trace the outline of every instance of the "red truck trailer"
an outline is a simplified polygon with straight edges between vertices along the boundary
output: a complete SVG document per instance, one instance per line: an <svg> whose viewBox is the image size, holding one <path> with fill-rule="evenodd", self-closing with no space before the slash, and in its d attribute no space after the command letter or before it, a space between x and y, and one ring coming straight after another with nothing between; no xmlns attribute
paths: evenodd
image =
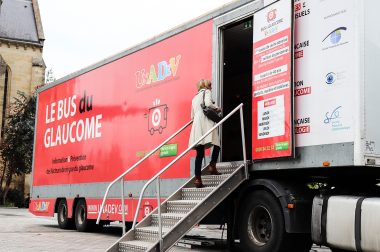
<svg viewBox="0 0 380 252"><path fill-rule="evenodd" d="M238 238L244 251L277 252L284 251L292 245L290 251L309 251L313 242L331 247L335 251L380 251L379 240L380 201L378 188L380 153L378 126L379 110L377 94L379 79L376 66L380 58L380 39L376 27L378 0L338 0L243 0L234 2L127 50L39 89L38 96L30 209L34 215L53 216L56 212L60 228L75 226L81 232L93 227L98 216L101 224L125 219L129 224L136 217L140 223L118 241L109 251L163 251L168 249L197 222L210 220L215 215L228 224L228 238L231 243ZM213 94L227 118L218 125L221 142L220 170L235 166L235 170L218 177L207 177L211 184L198 190L192 187L194 153L188 151L189 126L162 146L150 157L126 175L122 174L190 121L191 101L196 92L195 84L200 79L212 79ZM154 186L147 186L143 199L139 203L139 195L147 181L173 162L161 176L160 208ZM121 175L125 199L121 202L119 186L107 187ZM174 214L170 210L175 203L187 211ZM237 114L228 114L239 110L244 121L242 128Z"/></svg>

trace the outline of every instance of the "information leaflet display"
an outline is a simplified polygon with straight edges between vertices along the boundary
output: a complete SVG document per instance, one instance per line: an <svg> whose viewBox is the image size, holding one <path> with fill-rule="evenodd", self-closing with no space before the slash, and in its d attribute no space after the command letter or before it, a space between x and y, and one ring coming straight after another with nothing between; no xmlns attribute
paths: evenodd
<svg viewBox="0 0 380 252"><path fill-rule="evenodd" d="M253 93L252 138L253 151L252 156L254 160L261 159L284 157L288 157L293 155L293 135L292 124L293 118L292 83L293 70L292 65L292 28L293 22L292 15L293 1L289 0L282 0L268 6L254 14L253 47Z"/></svg>

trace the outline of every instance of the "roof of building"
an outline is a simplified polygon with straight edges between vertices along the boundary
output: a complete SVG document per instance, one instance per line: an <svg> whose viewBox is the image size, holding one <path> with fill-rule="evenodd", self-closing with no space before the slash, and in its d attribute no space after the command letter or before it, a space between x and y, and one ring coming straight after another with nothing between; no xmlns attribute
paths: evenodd
<svg viewBox="0 0 380 252"><path fill-rule="evenodd" d="M44 37L42 27L37 0L0 0L2 2L0 6L0 39L4 39L36 43L43 45Z"/></svg>

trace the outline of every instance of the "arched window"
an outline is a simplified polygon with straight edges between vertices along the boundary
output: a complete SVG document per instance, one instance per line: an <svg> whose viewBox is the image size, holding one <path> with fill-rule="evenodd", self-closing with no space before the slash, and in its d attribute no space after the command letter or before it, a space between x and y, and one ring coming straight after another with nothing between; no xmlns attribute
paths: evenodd
<svg viewBox="0 0 380 252"><path fill-rule="evenodd" d="M4 60L0 54L0 91L1 89L0 96L0 101L2 97L1 124L1 139L3 139L6 122L7 111L8 107L8 98L9 88L11 77L11 70Z"/></svg>

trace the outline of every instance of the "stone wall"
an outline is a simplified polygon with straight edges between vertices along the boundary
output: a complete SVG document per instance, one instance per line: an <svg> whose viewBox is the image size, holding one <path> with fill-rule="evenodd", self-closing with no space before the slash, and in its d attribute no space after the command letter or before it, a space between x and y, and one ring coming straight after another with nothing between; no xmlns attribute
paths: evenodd
<svg viewBox="0 0 380 252"><path fill-rule="evenodd" d="M44 84L45 72L45 65L42 56L42 47L37 45L29 44L23 44L19 42L0 41L0 54L6 63L10 70L8 86L8 96L6 97L8 106L12 102L12 98L17 96L17 92L21 91L28 95L32 94L36 88ZM16 177L12 184L15 187L22 187L21 183L25 183L24 191L25 195L30 192L31 176L27 174L26 179L24 176ZM5 73L0 74L0 126L2 121L2 116L4 96Z"/></svg>
<svg viewBox="0 0 380 252"><path fill-rule="evenodd" d="M0 54L3 58L11 70L10 88L9 92L11 97L16 96L18 90L25 92L26 94L30 94L36 87L44 83L44 78L45 68L42 57L42 48L34 45L22 45L17 43L5 42L0 41Z"/></svg>

